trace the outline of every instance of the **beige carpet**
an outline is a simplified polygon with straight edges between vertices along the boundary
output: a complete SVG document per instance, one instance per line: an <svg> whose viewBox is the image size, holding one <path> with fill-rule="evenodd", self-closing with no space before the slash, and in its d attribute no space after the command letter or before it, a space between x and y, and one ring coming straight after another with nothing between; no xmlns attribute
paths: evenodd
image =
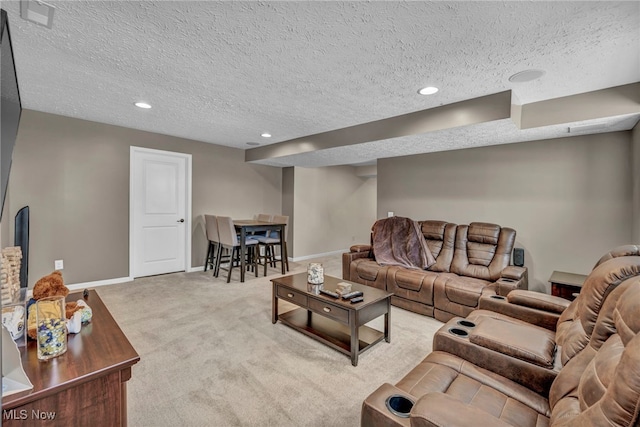
<svg viewBox="0 0 640 427"><path fill-rule="evenodd" d="M138 279L132 282L96 288L99 294L141 357L141 361L133 367L133 377L128 383L129 426L358 426L362 400L384 382L395 383L431 351L433 334L442 324L434 319L392 307L391 318L391 343L381 342L361 355L357 367L352 366L348 357L280 323L271 324L271 279L280 274L271 268L268 276L239 283L237 271L231 283L211 277L211 272L182 273ZM324 263L326 274L341 277L340 256L316 260ZM306 271L306 263L291 264L291 273ZM382 330L382 319L377 319L369 324Z"/></svg>

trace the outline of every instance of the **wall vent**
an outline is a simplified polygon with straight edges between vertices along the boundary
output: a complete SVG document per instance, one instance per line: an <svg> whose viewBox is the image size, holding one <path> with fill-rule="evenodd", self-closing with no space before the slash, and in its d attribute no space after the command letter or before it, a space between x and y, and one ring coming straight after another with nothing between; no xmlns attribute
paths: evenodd
<svg viewBox="0 0 640 427"><path fill-rule="evenodd" d="M572 134L599 133L606 131L609 127L608 123L594 123L592 124L577 125L568 127L568 133Z"/></svg>
<svg viewBox="0 0 640 427"><path fill-rule="evenodd" d="M55 7L44 2L35 0L21 0L20 4L21 16L24 19L46 27L51 29L52 27L53 18Z"/></svg>

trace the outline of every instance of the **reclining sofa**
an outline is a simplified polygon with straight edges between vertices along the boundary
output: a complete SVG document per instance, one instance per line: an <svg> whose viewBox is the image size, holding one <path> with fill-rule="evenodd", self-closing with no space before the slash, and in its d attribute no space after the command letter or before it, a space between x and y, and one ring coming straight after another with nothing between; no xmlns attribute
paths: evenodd
<svg viewBox="0 0 640 427"><path fill-rule="evenodd" d="M468 225L458 225L442 221L419 221L423 237L436 262L425 270L377 264L371 245L354 245L342 257L343 279L383 289L394 294L391 298L392 304L408 310L433 317L444 322L455 316L465 317L478 307L478 301L482 295L506 295L514 289L528 289L527 268L509 265L516 234L515 230L494 224L475 222Z"/></svg>
<svg viewBox="0 0 640 427"><path fill-rule="evenodd" d="M627 287L640 284L640 253L633 253L626 256L615 257L606 262L597 264L587 277L579 295L571 304L562 298L526 291L515 290L498 307L511 306L512 316L484 309L476 310L464 319L452 318L434 336L433 349L448 352L524 385L537 392L544 394L555 379L561 367L586 347L593 333L595 324L601 313L608 311L604 307L615 302ZM517 308L537 304L543 296L549 309L555 308L550 304L556 299L555 307L567 306L560 315L553 330L540 326L535 316L524 322L518 315ZM518 295L517 302L526 305L522 306L508 302L514 292ZM540 318L544 318L544 309L540 307ZM484 298L480 298L480 306L484 306Z"/></svg>
<svg viewBox="0 0 640 427"><path fill-rule="evenodd" d="M583 289L575 301L575 311L566 308L558 320L556 337L544 334L551 330L499 314L495 317L481 309L466 319L453 319L439 330L434 338L434 351L395 385L384 384L363 401L361 420L362 427L395 426L466 426L471 425L504 426L624 426L635 427L640 425L640 299L640 258L636 247L635 253L616 254L598 263L585 282ZM558 352L561 360L552 381L541 388L536 365ZM468 342L458 345L438 340L438 335L450 335L453 327L468 332L457 337ZM481 329L482 322L487 319L505 324L480 331L472 343L475 328ZM484 347L484 352L469 350L474 346ZM565 335L559 332L563 328L573 332Z"/></svg>

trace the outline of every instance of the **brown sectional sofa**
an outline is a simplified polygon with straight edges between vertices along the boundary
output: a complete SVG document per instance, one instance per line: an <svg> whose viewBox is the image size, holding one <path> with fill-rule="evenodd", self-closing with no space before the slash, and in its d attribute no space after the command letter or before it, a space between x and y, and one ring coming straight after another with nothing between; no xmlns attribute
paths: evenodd
<svg viewBox="0 0 640 427"><path fill-rule="evenodd" d="M598 263L587 279L579 296L563 312L557 322L557 332L500 314L478 310L466 319L452 319L434 336L434 351L395 385L384 384L363 401L361 420L362 427L385 426L466 426L470 425L505 426L640 426L640 295L640 252L636 246L634 250L616 254ZM554 358L555 371L552 377L542 380L540 368ZM452 335L453 328L468 332L466 336L459 335L456 342L440 338Z"/></svg>
<svg viewBox="0 0 640 427"><path fill-rule="evenodd" d="M528 289L527 267L517 267L509 265L516 234L515 230L494 224L474 222L468 225L458 225L442 221L427 220L419 222L423 236L436 262L426 270L410 269L403 267L378 265L370 245L353 245L349 252L343 254L343 279L383 289L393 293L392 304L412 311L430 316L445 322L455 316L466 316L478 307L478 301L482 295L505 295L512 289Z"/></svg>

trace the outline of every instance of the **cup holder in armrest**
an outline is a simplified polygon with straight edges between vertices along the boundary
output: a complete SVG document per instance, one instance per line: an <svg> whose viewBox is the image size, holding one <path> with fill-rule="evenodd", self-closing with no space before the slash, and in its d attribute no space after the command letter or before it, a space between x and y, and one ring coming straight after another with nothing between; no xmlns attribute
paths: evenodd
<svg viewBox="0 0 640 427"><path fill-rule="evenodd" d="M511 278L500 278L500 281L512 283L517 281L516 280Z"/></svg>
<svg viewBox="0 0 640 427"><path fill-rule="evenodd" d="M466 337L469 335L467 331L463 329L457 328L451 328L450 327L449 332L457 336L462 337Z"/></svg>
<svg viewBox="0 0 640 427"><path fill-rule="evenodd" d="M475 327L477 325L473 322L468 320L460 320L456 322L458 323L457 324L464 327L471 328Z"/></svg>
<svg viewBox="0 0 640 427"><path fill-rule="evenodd" d="M399 417L408 418L411 410L414 405L414 402L408 398L401 395L395 394L388 397L385 402L387 409L393 414Z"/></svg>
<svg viewBox="0 0 640 427"><path fill-rule="evenodd" d="M497 295L491 295L490 298L500 300L506 300L506 297Z"/></svg>

